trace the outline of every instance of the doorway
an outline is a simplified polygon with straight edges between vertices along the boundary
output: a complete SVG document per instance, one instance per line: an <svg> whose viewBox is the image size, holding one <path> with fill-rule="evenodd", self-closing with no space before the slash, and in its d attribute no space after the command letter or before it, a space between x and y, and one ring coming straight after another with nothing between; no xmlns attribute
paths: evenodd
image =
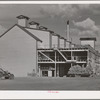
<svg viewBox="0 0 100 100"><path fill-rule="evenodd" d="M48 77L48 71L42 71L42 76L47 77Z"/></svg>

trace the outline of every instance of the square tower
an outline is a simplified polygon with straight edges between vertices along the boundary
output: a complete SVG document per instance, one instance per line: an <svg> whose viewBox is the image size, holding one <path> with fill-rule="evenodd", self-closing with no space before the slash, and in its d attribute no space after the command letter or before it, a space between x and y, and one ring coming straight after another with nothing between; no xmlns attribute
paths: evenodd
<svg viewBox="0 0 100 100"><path fill-rule="evenodd" d="M95 44L96 38L94 37L83 37L85 38L80 38L81 44L82 45L89 45L94 48L95 48Z"/></svg>

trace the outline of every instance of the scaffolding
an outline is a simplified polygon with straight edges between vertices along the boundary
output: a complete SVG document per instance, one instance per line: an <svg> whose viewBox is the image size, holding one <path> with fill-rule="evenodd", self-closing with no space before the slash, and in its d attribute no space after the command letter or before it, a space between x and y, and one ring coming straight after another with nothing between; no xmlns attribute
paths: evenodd
<svg viewBox="0 0 100 100"><path fill-rule="evenodd" d="M49 49L45 48L47 49L41 48L39 48L38 51L38 60L39 72L40 76L45 76L57 77L61 77L66 76L70 67L76 64L78 64L82 66L84 64L86 66L88 62L88 53L89 49L85 48L47 48ZM46 72L46 75L45 74Z"/></svg>

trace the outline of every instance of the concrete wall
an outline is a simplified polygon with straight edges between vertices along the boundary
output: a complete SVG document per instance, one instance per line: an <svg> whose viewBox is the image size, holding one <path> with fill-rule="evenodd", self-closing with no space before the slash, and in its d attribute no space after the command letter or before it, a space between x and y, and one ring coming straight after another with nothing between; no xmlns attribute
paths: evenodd
<svg viewBox="0 0 100 100"><path fill-rule="evenodd" d="M59 37L58 36L54 36L53 34L52 39L52 47L59 47L59 43L58 40L59 42Z"/></svg>
<svg viewBox="0 0 100 100"><path fill-rule="evenodd" d="M49 36L50 33L46 31L42 31L33 29L31 29L25 28L32 33L37 37L43 41L42 43L39 43L39 47L44 48L49 48L50 46L50 34Z"/></svg>
<svg viewBox="0 0 100 100"><path fill-rule="evenodd" d="M18 19L18 25L25 27L27 26L27 20L25 19Z"/></svg>
<svg viewBox="0 0 100 100"><path fill-rule="evenodd" d="M30 25L30 28L38 28L38 26L34 24L35 25Z"/></svg>
<svg viewBox="0 0 100 100"><path fill-rule="evenodd" d="M96 73L96 59L97 61L96 56L94 53L90 52L89 53L89 57L91 66L94 73Z"/></svg>
<svg viewBox="0 0 100 100"><path fill-rule="evenodd" d="M64 48L65 47L64 43L64 39L60 39L60 48Z"/></svg>
<svg viewBox="0 0 100 100"><path fill-rule="evenodd" d="M15 26L14 28L7 33L1 38L0 39L0 63L3 69L7 70L15 75L15 76L20 77L27 76L27 72L28 73L32 72L33 69L36 69L36 40L30 36L25 32L20 29L19 27Z"/></svg>
<svg viewBox="0 0 100 100"><path fill-rule="evenodd" d="M84 45L89 45L94 48L95 48L95 42L92 40L86 40L82 41L81 39L81 44Z"/></svg>
<svg viewBox="0 0 100 100"><path fill-rule="evenodd" d="M69 42L66 42L66 48L69 48Z"/></svg>
<svg viewBox="0 0 100 100"><path fill-rule="evenodd" d="M64 38L64 47L66 47L66 40Z"/></svg>

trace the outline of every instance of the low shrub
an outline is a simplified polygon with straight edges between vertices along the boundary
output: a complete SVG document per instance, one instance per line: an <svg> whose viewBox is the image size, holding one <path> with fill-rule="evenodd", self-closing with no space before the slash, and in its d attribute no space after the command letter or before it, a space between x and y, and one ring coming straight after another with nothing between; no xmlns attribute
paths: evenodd
<svg viewBox="0 0 100 100"><path fill-rule="evenodd" d="M91 67L92 66L88 66L86 67L78 65L75 65L71 67L68 72L67 77L73 77L77 76L80 77L78 76L83 77L88 77L93 73Z"/></svg>

